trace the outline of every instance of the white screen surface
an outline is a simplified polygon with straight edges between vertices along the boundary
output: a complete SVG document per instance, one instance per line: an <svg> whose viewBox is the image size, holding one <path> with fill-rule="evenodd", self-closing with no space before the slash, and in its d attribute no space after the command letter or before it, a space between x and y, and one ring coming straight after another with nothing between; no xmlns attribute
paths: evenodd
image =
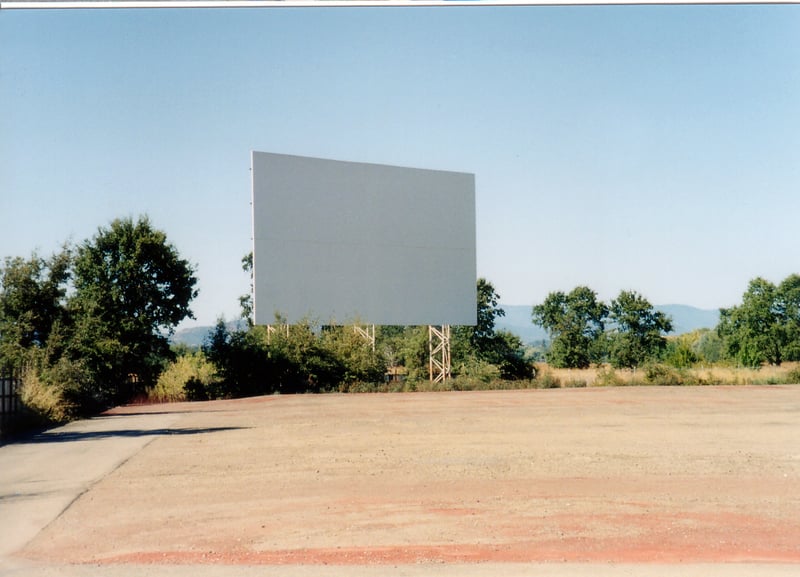
<svg viewBox="0 0 800 577"><path fill-rule="evenodd" d="M473 174L331 160L260 152L252 152L255 323L274 324L277 315L291 324L306 320L335 323L359 322L386 325L414 325L437 324L472 325L476 323L475 179Z"/></svg>

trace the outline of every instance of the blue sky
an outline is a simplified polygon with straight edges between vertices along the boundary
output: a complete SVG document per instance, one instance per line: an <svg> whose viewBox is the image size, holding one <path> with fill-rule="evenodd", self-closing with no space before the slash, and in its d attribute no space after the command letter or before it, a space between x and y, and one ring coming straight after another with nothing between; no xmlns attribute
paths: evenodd
<svg viewBox="0 0 800 577"><path fill-rule="evenodd" d="M682 303L710 309L738 303L750 279L760 275L777 283L800 267L800 6L756 6L328 8L197 10L3 11L0 15L0 256L50 254L66 240L83 241L116 217L147 214L196 268L201 292L193 307L200 325L238 316L238 296L249 289L239 259L251 249L249 150L255 150L476 173L478 274L491 280L506 304L537 304L550 292L586 284L608 300L624 289L637 290L655 304ZM402 235L402 222L387 232Z"/></svg>

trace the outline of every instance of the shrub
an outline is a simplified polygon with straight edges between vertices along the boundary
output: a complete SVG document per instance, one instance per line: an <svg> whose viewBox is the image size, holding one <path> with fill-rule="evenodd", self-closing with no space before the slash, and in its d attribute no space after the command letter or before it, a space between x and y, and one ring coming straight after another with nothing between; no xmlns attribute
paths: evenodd
<svg viewBox="0 0 800 577"><path fill-rule="evenodd" d="M475 380L485 383L489 383L500 378L501 372L498 366L473 356L469 356L464 362L460 364L456 371L458 378L466 381Z"/></svg>
<svg viewBox="0 0 800 577"><path fill-rule="evenodd" d="M55 364L44 368L41 375L45 382L60 391L65 404L64 409L70 418L90 415L102 410L108 406L108 399L96 385L96 378L81 361L61 357Z"/></svg>
<svg viewBox="0 0 800 577"><path fill-rule="evenodd" d="M505 356L499 366L500 378L507 380L532 380L535 376L535 368L532 362L528 360L521 354L509 354Z"/></svg>
<svg viewBox="0 0 800 577"><path fill-rule="evenodd" d="M594 383L595 386L603 386L608 387L619 386L623 386L627 384L617 373L612 367L604 367L597 371Z"/></svg>
<svg viewBox="0 0 800 577"><path fill-rule="evenodd" d="M339 381L347 383L368 383L383 384L387 363L382 351L377 351L370 347L363 337L349 327L338 326L325 328L321 333L319 347L328 359L330 367L335 367L334 371L328 370L331 377L328 382L324 383L323 389L333 389Z"/></svg>
<svg viewBox="0 0 800 577"><path fill-rule="evenodd" d="M653 364L645 366L645 381L650 384L662 386L671 386L694 385L701 384L702 381L693 376L690 372L673 368L663 364Z"/></svg>
<svg viewBox="0 0 800 577"><path fill-rule="evenodd" d="M538 374L535 380L537 388L544 389L552 389L561 387L561 381L556 376L552 375L549 371L545 371L539 376Z"/></svg>
<svg viewBox="0 0 800 577"><path fill-rule="evenodd" d="M563 386L566 388L587 388L587 381L584 379L580 379L574 378L568 380Z"/></svg>
<svg viewBox="0 0 800 577"><path fill-rule="evenodd" d="M229 330L223 321L219 321L215 327L207 337L202 348L203 353L216 369L220 382L215 385L212 397L239 397L282 392L294 392L288 388L290 383L293 388L301 381L294 364L289 360L280 344L271 348L267 345L269 334L266 327L253 327L250 331ZM274 341L284 341L274 337Z"/></svg>
<svg viewBox="0 0 800 577"><path fill-rule="evenodd" d="M148 399L157 402L172 402L190 400L204 400L218 397L216 386L219 382L214 365L200 352L196 352L178 357L159 377L156 385L148 391Z"/></svg>
<svg viewBox="0 0 800 577"><path fill-rule="evenodd" d="M723 384L722 380L717 376L710 370L707 370L704 376L699 373L697 373L698 384L703 385L718 385Z"/></svg>
<svg viewBox="0 0 800 577"><path fill-rule="evenodd" d="M461 377L442 380L444 381L434 382L428 380L417 382L415 386L415 391L420 392L438 392L462 390L460 387L463 385L456 384L456 380L464 381L466 380Z"/></svg>
<svg viewBox="0 0 800 577"><path fill-rule="evenodd" d="M30 367L23 371L21 378L20 399L28 414L26 416L31 420L33 425L46 425L63 423L70 419L75 408L65 397L63 389L57 385L46 382L36 370Z"/></svg>
<svg viewBox="0 0 800 577"><path fill-rule="evenodd" d="M681 385L677 370L666 365L658 364L652 364L644 367L645 377L646 383L654 385L667 386Z"/></svg>
<svg viewBox="0 0 800 577"><path fill-rule="evenodd" d="M664 362L674 368L683 369L691 367L700 360L695 352L687 336L681 335L681 336L672 338L668 340L666 350L664 356Z"/></svg>
<svg viewBox="0 0 800 577"><path fill-rule="evenodd" d="M786 375L786 380L787 384L800 384L800 365L793 367Z"/></svg>

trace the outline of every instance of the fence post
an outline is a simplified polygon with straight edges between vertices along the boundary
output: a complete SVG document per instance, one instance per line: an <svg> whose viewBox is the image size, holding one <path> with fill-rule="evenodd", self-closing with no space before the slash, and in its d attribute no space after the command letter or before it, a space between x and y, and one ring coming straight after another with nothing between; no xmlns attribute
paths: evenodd
<svg viewBox="0 0 800 577"><path fill-rule="evenodd" d="M8 435L13 421L18 415L20 411L21 405L19 397L19 379L14 371L0 371L0 441Z"/></svg>

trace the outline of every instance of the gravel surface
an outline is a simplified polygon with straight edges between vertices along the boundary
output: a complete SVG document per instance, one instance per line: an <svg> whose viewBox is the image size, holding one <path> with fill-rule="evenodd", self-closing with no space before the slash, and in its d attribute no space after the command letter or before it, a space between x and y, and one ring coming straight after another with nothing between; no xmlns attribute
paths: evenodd
<svg viewBox="0 0 800 577"><path fill-rule="evenodd" d="M58 474L68 479L85 468L82 453L106 460L76 486L77 494L0 564L8 574L159 575L299 575L469 575L512 574L575 575L578 567L593 575L666 575L680 563L683 575L790 575L800 569L800 386L672 388L660 387L400 394L276 396L230 401L119 408L82 433L80 425L35 443L0 447L0 468L14 449L18 458L36 461L37 451L73 452ZM15 487L0 472L0 515ZM117 443L125 455L107 456Z"/></svg>

